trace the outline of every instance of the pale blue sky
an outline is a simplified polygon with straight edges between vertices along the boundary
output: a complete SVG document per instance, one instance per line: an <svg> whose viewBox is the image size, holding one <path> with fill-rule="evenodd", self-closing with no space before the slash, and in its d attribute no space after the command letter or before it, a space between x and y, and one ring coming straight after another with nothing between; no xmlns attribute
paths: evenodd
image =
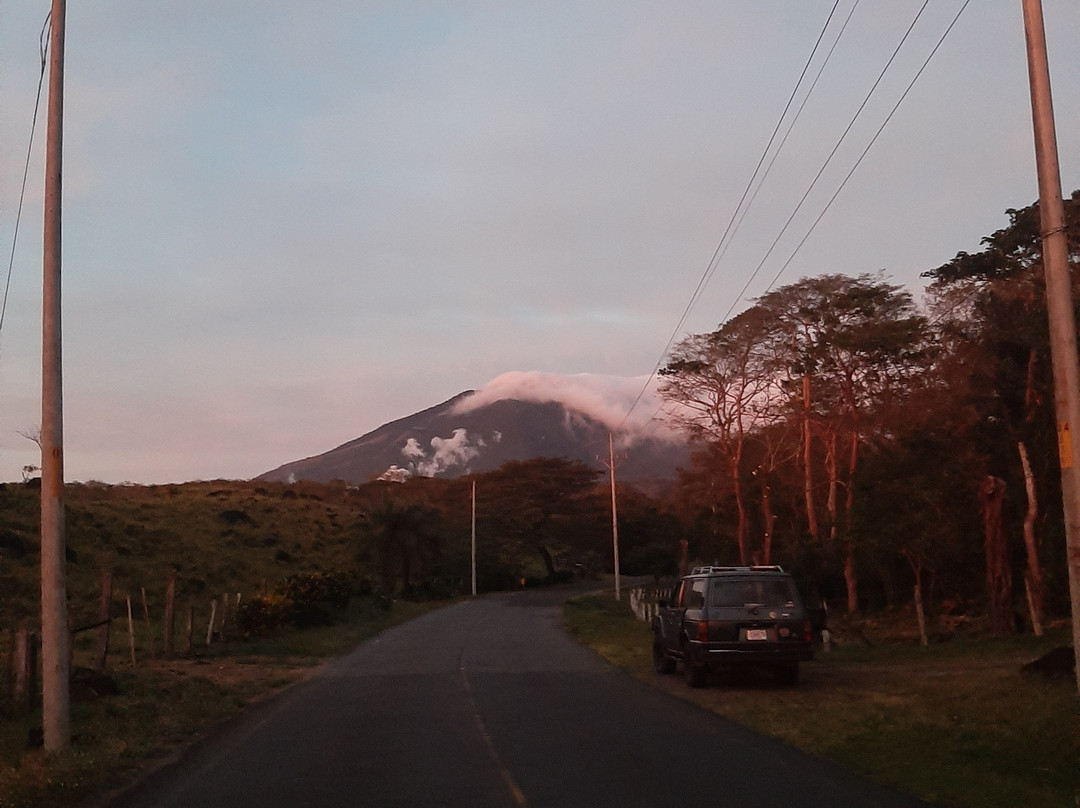
<svg viewBox="0 0 1080 808"><path fill-rule="evenodd" d="M68 1L64 251L65 427L67 479L150 482L246 477L324 450L511 371L637 377L650 374L718 243L830 9L833 0L489 2L309 2L206 0L161 4L120 0ZM1006 223L1004 210L1034 202L1036 189L1020 0L974 1L831 210L777 283L825 272L884 272L919 294L920 275ZM767 251L923 1L862 0L775 168L683 331L715 328ZM40 422L41 123L0 347L0 479L16 479L37 449L20 435ZM0 244L6 267L37 79L39 35L48 0L0 0ZM793 227L747 292L762 294L963 2L932 0L909 43ZM1044 0L1065 192L1080 186L1080 6L1073 0Z"/></svg>

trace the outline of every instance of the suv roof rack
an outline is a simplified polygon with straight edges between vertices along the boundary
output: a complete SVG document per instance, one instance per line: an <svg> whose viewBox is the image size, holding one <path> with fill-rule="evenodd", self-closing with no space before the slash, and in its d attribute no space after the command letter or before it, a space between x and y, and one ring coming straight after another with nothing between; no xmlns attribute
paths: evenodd
<svg viewBox="0 0 1080 808"><path fill-rule="evenodd" d="M783 572L782 566L776 565L733 566L723 566L707 565L692 568L689 574L706 574L728 572L743 572L768 571Z"/></svg>

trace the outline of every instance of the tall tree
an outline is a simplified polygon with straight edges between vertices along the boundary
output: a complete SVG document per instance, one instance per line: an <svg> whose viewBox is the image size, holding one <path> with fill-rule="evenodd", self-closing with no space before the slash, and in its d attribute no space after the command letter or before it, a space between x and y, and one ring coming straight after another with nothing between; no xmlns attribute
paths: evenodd
<svg viewBox="0 0 1080 808"><path fill-rule="evenodd" d="M691 336L676 345L666 365L661 371L660 393L673 406L671 418L692 436L705 441L725 464L737 512L736 541L740 563L744 565L750 563L751 553L748 543L748 519L746 494L744 488L744 457L748 432L763 428L773 409L772 404L777 392L771 372L760 349L765 344L764 335L765 323L759 310L750 309L709 334Z"/></svg>
<svg viewBox="0 0 1080 808"><path fill-rule="evenodd" d="M949 262L924 274L932 280L930 291L948 316L942 324L950 340L950 350L961 356L973 379L967 388L973 394L971 402L980 412L982 429L974 434L986 459L981 474L1017 482L1006 487L1006 498L1014 491L1026 498L1023 532L1027 563L1024 577L1033 627L1040 627L1045 595L1040 557L1039 500L1048 505L1050 525L1060 534L1060 497L1056 466L1056 435L1046 313L1039 210L1036 204L1024 208L1007 210L1009 225L982 239L983 249L974 255L962 252ZM1065 203L1068 252L1075 288L1080 281L1080 191L1075 191ZM992 566L1001 562L987 555L988 599L992 613L1012 595L999 589L1012 581Z"/></svg>
<svg viewBox="0 0 1080 808"><path fill-rule="evenodd" d="M816 465L823 458L828 480L829 537L842 548L849 611L858 610L858 582L852 517L860 447L876 431L875 414L887 403L904 397L909 380L924 368L933 351L927 319L917 312L910 294L878 276L827 275L800 281L762 296L753 307L709 334L691 336L677 346L663 371L662 394L675 405L676 419L692 434L704 440L725 462L738 516L736 538L742 564L752 557L747 541L747 513L743 489L748 441L758 440L761 457L790 458L799 450L773 444L778 436L790 442L795 432L781 428L785 417L800 423L807 525L812 538L818 535L813 479ZM770 488L761 488L765 536L772 536Z"/></svg>
<svg viewBox="0 0 1080 808"><path fill-rule="evenodd" d="M839 541L843 549L848 611L858 611L858 577L856 563L856 539L851 528L860 448L865 438L874 432L873 414L882 401L904 395L909 378L921 371L932 352L928 324L908 292L878 276L864 274L857 277L830 275L808 278L766 294L756 302L765 320L773 324L770 352L775 362L786 366L793 409L800 408L804 414L806 431L816 427L824 450L829 479L828 506L831 538ZM806 379L812 379L816 397L812 403L806 392ZM844 489L843 510L839 504L839 490Z"/></svg>

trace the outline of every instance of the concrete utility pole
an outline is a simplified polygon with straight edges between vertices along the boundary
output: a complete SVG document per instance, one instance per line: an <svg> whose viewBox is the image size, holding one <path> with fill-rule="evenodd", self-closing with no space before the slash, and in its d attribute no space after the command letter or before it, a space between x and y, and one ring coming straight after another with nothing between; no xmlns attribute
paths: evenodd
<svg viewBox="0 0 1080 808"><path fill-rule="evenodd" d="M64 534L64 391L60 366L60 190L62 186L64 143L64 31L66 15L65 0L53 0L50 38L48 143L45 147L45 194L41 345L41 714L45 751L58 752L67 749L71 734L70 723L67 605L67 565Z"/></svg>
<svg viewBox="0 0 1080 808"><path fill-rule="evenodd" d="M1059 442L1059 452L1073 628L1073 648L1080 654L1080 472L1075 464L1080 463L1080 371L1078 367L1077 335L1072 295L1051 89L1041 0L1022 0L1030 81L1040 202L1041 231ZM1080 686L1080 667L1079 663L1075 670L1078 690Z"/></svg>
<svg viewBox="0 0 1080 808"><path fill-rule="evenodd" d="M66 585L66 562L63 490L64 486L62 416L61 330L61 213L65 6L65 0L53 0L51 13L49 90L46 159L43 259L43 315L41 461L41 561L43 734L45 751L55 752L65 750L70 742L69 669Z"/></svg>

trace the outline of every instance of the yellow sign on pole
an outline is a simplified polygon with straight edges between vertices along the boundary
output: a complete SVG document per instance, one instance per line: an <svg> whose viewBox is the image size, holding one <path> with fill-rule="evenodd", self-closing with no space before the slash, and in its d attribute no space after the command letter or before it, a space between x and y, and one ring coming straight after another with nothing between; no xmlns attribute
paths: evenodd
<svg viewBox="0 0 1080 808"><path fill-rule="evenodd" d="M1060 422L1058 425L1058 435L1060 464L1062 469L1071 469L1073 466L1073 458L1071 434L1070 426L1068 422Z"/></svg>

